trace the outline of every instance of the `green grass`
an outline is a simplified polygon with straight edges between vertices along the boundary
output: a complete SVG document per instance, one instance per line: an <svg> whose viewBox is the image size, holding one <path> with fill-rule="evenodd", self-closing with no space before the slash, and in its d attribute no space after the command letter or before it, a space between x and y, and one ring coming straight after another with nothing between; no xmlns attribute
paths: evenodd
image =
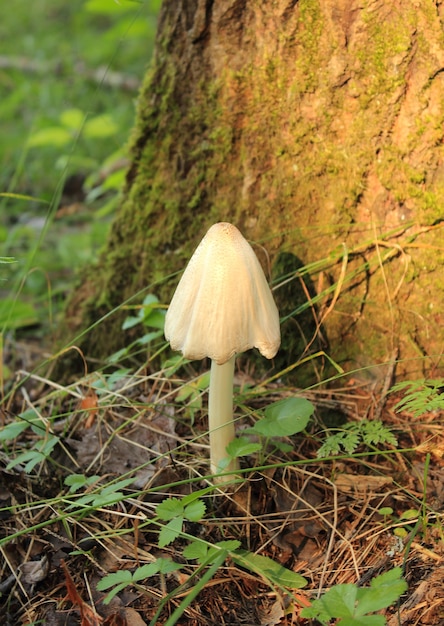
<svg viewBox="0 0 444 626"><path fill-rule="evenodd" d="M75 270L92 261L105 240L124 174L127 141L134 121L138 88L152 54L159 0L70 0L37 0L31 3L26 0L17 0L13 6L4 6L0 11L0 192L0 247L3 255L14 257L16 262L2 269L0 276L0 329L22 328L30 324L49 325L54 307L71 287ZM30 196L25 200L17 195Z"/></svg>
<svg viewBox="0 0 444 626"><path fill-rule="evenodd" d="M30 375L25 386L35 390L39 382L46 382L46 392L28 401L28 409L20 411L23 381L11 385L6 396L7 416L0 434L5 469L18 485L26 475L26 493L19 488L15 502L3 504L4 529L0 536L0 553L16 542L55 537L64 544L64 562L52 561L52 566L79 594L60 601L55 611L71 611L88 602L81 572L86 572L89 586L100 593L94 607L100 613L113 597L135 589L141 598L136 609L150 626L193 623L193 612L216 611L221 595L228 598L226 611L255 610L258 617L274 608L283 624L290 624L305 605L306 615L323 624L335 623L347 626L386 624L386 617L372 615L396 602L406 588L400 569L386 559L383 576L371 575L370 586L357 582L374 566L366 545L372 540L378 560L394 542L396 530L407 528L420 539L419 523L429 538L435 513L423 498L423 511L418 513L419 498L394 481L370 495L365 486L371 475L387 474L391 463L412 449L378 450L362 441L358 451L320 460L315 453L328 431L312 412L312 404L289 387L260 384L248 386L248 402L244 406L245 390L235 391L235 416L240 430L235 453L243 458L239 477L227 492L220 491L208 474L206 406L200 405L190 421L188 408L189 396L181 392L190 384L191 363L178 369L165 360L161 370L146 375L146 367L134 370L111 364L65 386ZM28 578L21 577L25 600L11 601L10 614L29 619L28 610L43 620L45 608L55 605L49 576L44 576L36 592L50 598L42 611L38 606L38 594L29 599ZM278 536L288 536L298 544L312 541L312 551L320 541L326 560L309 563L279 546ZM411 531L413 520L382 507L395 491L399 508L415 513L418 530ZM349 494L341 491L338 505L339 476L346 472L365 488ZM147 315L137 317L148 329L161 327L152 298L147 305ZM346 542L343 536L353 514L358 527ZM351 548L337 551L324 532ZM399 549L398 562L409 555L409 546ZM251 605L246 605L240 590L250 593ZM163 339L149 333L155 349ZM14 565L5 561L3 571L9 574ZM303 531L299 538L293 529L301 527ZM130 310L128 329L135 319ZM316 401L321 406L323 395L320 391ZM328 590L316 600L317 590ZM91 550L89 544L92 538L97 545ZM331 390L323 397L331 401ZM305 523L310 530L304 539Z"/></svg>
<svg viewBox="0 0 444 626"><path fill-rule="evenodd" d="M57 124L60 116L67 109L77 108L90 115L109 112L119 130L110 142L80 141L74 152L74 158L81 160L91 159L101 162L110 154L125 144L134 118L135 92L106 88L87 78L89 73L104 67L128 76L141 79L151 56L156 22L155 15L159 2L131 2L123 0L121 4L108 0L104 2L80 0L40 0L30 3L25 0L17 0L13 6L5 6L1 9L0 32L2 58L11 63L20 56L29 71L5 67L0 74L0 118L1 122L0 149L1 161L0 188L5 191L14 182L14 191L51 199L55 182L60 174L57 167L61 156L56 146L26 152L26 140L38 130ZM32 68L33 64L49 70L44 72Z"/></svg>

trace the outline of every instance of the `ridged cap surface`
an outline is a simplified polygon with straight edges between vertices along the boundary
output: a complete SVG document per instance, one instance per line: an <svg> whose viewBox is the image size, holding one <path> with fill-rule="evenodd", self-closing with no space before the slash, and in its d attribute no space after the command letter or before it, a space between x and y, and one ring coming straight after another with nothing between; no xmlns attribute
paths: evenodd
<svg viewBox="0 0 444 626"><path fill-rule="evenodd" d="M261 266L252 248L236 227L228 223L220 222L211 227L193 254L181 278L168 309L165 322L165 335L174 350L181 351L186 358L191 360L209 357L222 365L235 354L257 347L262 355L270 359L277 353L280 343L280 328L278 311Z"/></svg>

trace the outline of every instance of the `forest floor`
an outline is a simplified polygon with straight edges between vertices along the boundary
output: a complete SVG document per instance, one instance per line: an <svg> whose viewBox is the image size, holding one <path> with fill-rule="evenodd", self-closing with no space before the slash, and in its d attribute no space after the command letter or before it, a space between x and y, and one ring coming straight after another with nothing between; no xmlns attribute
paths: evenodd
<svg viewBox="0 0 444 626"><path fill-rule="evenodd" d="M341 389L306 392L272 384L243 405L241 384L237 397L238 432L249 425L264 402L292 395L306 396L316 408L314 418L303 433L281 439L242 459L245 478L225 491L213 487L208 472L208 445L205 406L201 393L193 409L180 397L185 381L157 372L118 370L110 376L91 374L67 386L19 369L3 403L0 499L0 553L0 622L5 625L134 626L151 624L262 626L318 623L300 616L301 608L310 604L320 593L336 585L351 583L365 588L376 576L399 566L409 587L396 604L381 612L389 626L444 624L444 512L443 414L436 410L419 417L393 408L401 396L380 394L369 384L354 380ZM396 436L398 445L370 446L358 445L356 452L318 459L316 455L332 414L357 423L365 419L380 419ZM305 587L289 589L257 568L243 567L234 550L225 552L222 560L190 558L189 546L209 546L228 541L251 554L263 556L306 579ZM108 604L104 601L109 590L97 591L97 584L107 573L122 574L120 590ZM166 498L180 509L160 518L156 507ZM137 579L138 568L154 563L143 578ZM199 503L193 514L180 502ZM29 345L16 345L15 350L29 351Z"/></svg>

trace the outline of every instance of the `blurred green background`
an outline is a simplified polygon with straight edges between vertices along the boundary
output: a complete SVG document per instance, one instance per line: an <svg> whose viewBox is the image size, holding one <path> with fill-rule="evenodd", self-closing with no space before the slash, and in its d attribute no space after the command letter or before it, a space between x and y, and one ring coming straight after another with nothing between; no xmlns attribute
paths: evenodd
<svg viewBox="0 0 444 626"><path fill-rule="evenodd" d="M23 330L31 326L35 330L52 324L79 267L94 260L105 240L125 171L128 140L134 120L138 89L151 58L161 0L15 0L0 8L0 247L0 258L12 257L14 262L0 263L0 332Z"/></svg>

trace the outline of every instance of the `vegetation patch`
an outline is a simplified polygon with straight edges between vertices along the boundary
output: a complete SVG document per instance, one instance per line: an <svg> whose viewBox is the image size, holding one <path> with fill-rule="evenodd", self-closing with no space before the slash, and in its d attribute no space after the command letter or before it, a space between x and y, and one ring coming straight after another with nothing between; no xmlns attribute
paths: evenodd
<svg viewBox="0 0 444 626"><path fill-rule="evenodd" d="M8 129L2 136L0 306L0 623L96 626L317 625L326 626L441 625L443 618L443 381L438 376L394 384L395 373L412 364L394 350L395 331L416 350L418 368L435 366L422 348L422 339L443 324L423 294L442 287L433 275L442 251L438 179L431 184L421 163L410 163L402 150L380 150L380 183L401 202L417 201L423 220L416 230L409 221L372 225L359 217L357 231L349 237L355 203L375 190L368 167L372 134L359 115L351 123L352 133L338 155L328 132L344 133L335 113L325 107L325 93L349 105L363 85L340 67L329 84L313 69L324 46L333 45L325 34L328 22L317 0L296 2L294 25L285 31L278 20L259 26L275 45L308 49L310 56L299 68L306 83L285 70L265 45L256 63L231 69L186 91L178 67L161 62L178 31L167 31L142 90L129 170L126 139L133 118L138 76L144 73L158 3L98 0L17 2L0 23L3 48L0 79L7 94L0 104ZM282 250L271 280L281 313L283 347L266 372L250 351L237 359L234 396L235 439L226 447L221 469L234 460L239 468L222 487L210 473L207 399L208 365L172 355L163 335L169 285L163 257L172 258L171 272L181 266L206 220L231 217L257 235L253 244L268 268L269 260L259 244ZM370 24L375 30L372 65L378 90L388 66L386 33L396 38L393 50L403 61L409 53L410 13L405 30ZM421 299L403 300L403 316L417 315L413 325L389 316L403 286L421 275ZM71 292L71 322L79 334L54 341L62 303ZM343 339L335 360L329 355L329 331L339 327ZM389 315L382 320L380 305L367 283L374 276ZM323 226L322 204L330 202L337 208L336 221ZM370 331L350 346L350 335L362 316ZM122 211L110 234L107 227L123 187ZM270 234L261 217L281 218L279 234ZM72 275L80 266L92 280L74 286ZM294 220L293 206L309 215L308 228ZM402 86L395 71L388 74L392 93ZM107 236L109 244L98 265L93 263ZM366 350L386 361L380 366L369 360ZM190 235L179 213L189 211ZM324 180L321 192L313 193L313 180ZM266 97L272 115L264 115L260 107ZM228 44L239 50L238 32ZM131 249L120 244L131 234ZM437 107L433 133L440 127ZM376 335L368 317L379 322ZM355 370L344 373L345 359Z"/></svg>
<svg viewBox="0 0 444 626"><path fill-rule="evenodd" d="M0 608L3 619L17 623L64 623L67 615L73 624L177 624L201 626L218 620L221 624L292 624L385 625L412 613L410 598L416 597L415 617L425 625L438 623L444 609L439 570L443 556L441 512L438 505L442 486L440 417L443 407L440 379L399 384L387 395L393 370L375 394L375 384L336 375L334 388L298 389L281 383L282 371L265 381L238 370L234 414L238 436L227 449L227 457L237 457L240 469L221 489L209 473L206 391L209 377L181 358L164 356L162 369L156 371L151 364L165 346L162 336L164 309L155 297L149 295L142 306L128 310L122 333L142 324L146 334L109 358L107 365L65 386L58 384L40 367L32 374L21 369L5 386L3 425L0 430L2 449L2 602ZM149 359L143 368L124 367L142 349ZM424 603L425 593L433 595L433 604Z"/></svg>

